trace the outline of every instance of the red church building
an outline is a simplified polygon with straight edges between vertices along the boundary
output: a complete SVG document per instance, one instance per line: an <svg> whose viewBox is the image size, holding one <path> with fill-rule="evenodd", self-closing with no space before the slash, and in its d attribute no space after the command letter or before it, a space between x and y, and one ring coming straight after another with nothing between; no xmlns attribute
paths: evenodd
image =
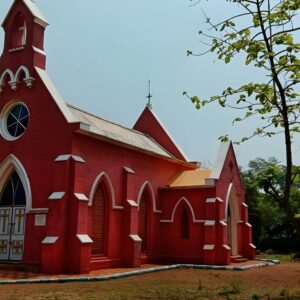
<svg viewBox="0 0 300 300"><path fill-rule="evenodd" d="M48 24L33 0L15 0L2 24L5 33L4 48L0 61L0 261L38 265L42 273L70 272L83 273L96 269L119 267L137 267L145 263L186 263L226 265L230 264L232 256L241 256L252 260L255 254L245 197L245 190L242 184L232 144L223 142L213 169L202 169L200 165L189 161L164 127L151 108L146 107L132 129L107 120L67 104L60 95L48 76L46 69L46 55L44 51L44 31Z"/></svg>

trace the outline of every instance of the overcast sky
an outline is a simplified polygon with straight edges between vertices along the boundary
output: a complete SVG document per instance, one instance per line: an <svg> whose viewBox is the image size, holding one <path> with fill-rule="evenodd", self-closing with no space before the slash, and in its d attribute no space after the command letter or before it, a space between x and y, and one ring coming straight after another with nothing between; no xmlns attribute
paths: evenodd
<svg viewBox="0 0 300 300"><path fill-rule="evenodd" d="M219 145L218 137L227 133L235 141L248 134L257 127L255 120L238 126L232 126L232 120L239 112L221 108L215 105L197 111L189 101L181 95L184 90L191 94L206 97L220 93L227 86L236 87L243 83L260 80L264 80L263 76L250 67L245 67L241 59L236 59L235 63L227 65L216 60L213 54L200 57L186 57L186 50L203 51L197 32L205 27L205 19L201 9L214 20L218 21L227 15L234 13L234 4L219 0L203 1L198 5L192 7L190 0L117 0L113 1L93 0L35 0L50 24L46 31L45 49L47 56L47 71L60 92L67 102L113 121L132 127L145 106L149 78L152 84L153 109L169 131L190 159L200 161L208 168L214 162ZM271 139L265 138L254 139L235 148L239 164L245 167L250 160L259 157L267 158L273 155L284 163L285 159L283 135ZM0 0L0 19L3 20L13 0ZM300 141L299 134L294 144L294 163L300 165ZM3 46L3 30L0 34L0 45Z"/></svg>

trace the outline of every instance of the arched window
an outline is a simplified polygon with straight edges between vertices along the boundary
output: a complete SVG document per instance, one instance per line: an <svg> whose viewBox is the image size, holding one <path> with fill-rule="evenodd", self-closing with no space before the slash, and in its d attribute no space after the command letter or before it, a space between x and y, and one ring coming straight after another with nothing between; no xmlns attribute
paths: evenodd
<svg viewBox="0 0 300 300"><path fill-rule="evenodd" d="M186 209L182 211L181 218L181 235L181 239L188 240L189 238L189 216L187 211Z"/></svg>
<svg viewBox="0 0 300 300"><path fill-rule="evenodd" d="M19 12L15 17L12 27L11 46L11 48L17 48L25 45L26 44L27 32L26 27L25 16L22 14L24 13Z"/></svg>
<svg viewBox="0 0 300 300"><path fill-rule="evenodd" d="M5 187L3 191L3 193L1 193L0 206L25 206L26 204L26 200L25 191L23 185L17 172L15 170L7 182Z"/></svg>
<svg viewBox="0 0 300 300"><path fill-rule="evenodd" d="M107 223L106 225L107 217L106 218L107 205L105 185L103 181L101 181L95 193L93 201L92 214L92 239L94 242L91 249L92 255L98 255L102 256L105 255L106 241L106 229Z"/></svg>

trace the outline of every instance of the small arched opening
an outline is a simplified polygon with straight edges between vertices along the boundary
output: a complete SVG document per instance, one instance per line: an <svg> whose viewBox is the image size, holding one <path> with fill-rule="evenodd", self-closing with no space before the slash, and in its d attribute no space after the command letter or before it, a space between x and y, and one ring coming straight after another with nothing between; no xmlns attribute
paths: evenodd
<svg viewBox="0 0 300 300"><path fill-rule="evenodd" d="M18 12L16 15L12 24L11 37L11 48L16 48L24 46L26 43L27 35L27 31L25 17L23 13L22 12Z"/></svg>

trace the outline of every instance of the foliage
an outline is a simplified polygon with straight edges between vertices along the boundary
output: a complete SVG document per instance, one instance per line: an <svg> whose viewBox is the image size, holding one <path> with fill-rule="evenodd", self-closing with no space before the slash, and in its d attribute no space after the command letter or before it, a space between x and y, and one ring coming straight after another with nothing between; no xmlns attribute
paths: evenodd
<svg viewBox="0 0 300 300"><path fill-rule="evenodd" d="M249 206L249 214L250 222L253 226L253 232L254 242L257 247L262 250L272 249L276 251L284 252L288 252L299 249L300 245L300 240L297 244L297 236L295 231L282 209L282 199L281 195L285 183L284 179L286 167L280 164L279 161L272 157L267 160L259 158L249 162L248 169L241 172L247 192L247 202ZM291 206L294 214L297 215L300 211L300 175L295 179L291 189ZM278 202L273 200L278 198Z"/></svg>
<svg viewBox="0 0 300 300"><path fill-rule="evenodd" d="M300 0L225 0L239 8L241 12L215 25L204 13L208 27L207 31L202 30L198 31L203 44L208 46L207 50L200 54L196 54L188 49L188 55L203 55L209 52L215 53L219 60L223 60L227 64L238 55L242 55L245 59L245 65L255 67L267 79L263 82L249 82L237 87L227 87L221 94L212 96L206 100L196 96L189 96L186 91L184 93L198 109L212 103L218 102L220 106L236 109L240 112L238 117L234 119L232 123L238 123L253 118L260 121L258 126L250 136L246 136L236 143L244 142L255 136L268 137L283 133L286 157L286 166L282 183L280 178L273 178L280 181L281 190L271 191L277 186L261 187L268 190L268 195L274 198L283 210L287 221L292 223L300 239L300 215L295 215L290 196L297 169L293 168L292 139L300 133L300 98L299 94L300 72L300 61L299 57L300 43L296 41L296 33L300 31L299 20ZM219 138L225 142L230 138L226 135ZM270 170L272 174L276 175L276 170ZM272 183L271 180L266 180L266 184Z"/></svg>

